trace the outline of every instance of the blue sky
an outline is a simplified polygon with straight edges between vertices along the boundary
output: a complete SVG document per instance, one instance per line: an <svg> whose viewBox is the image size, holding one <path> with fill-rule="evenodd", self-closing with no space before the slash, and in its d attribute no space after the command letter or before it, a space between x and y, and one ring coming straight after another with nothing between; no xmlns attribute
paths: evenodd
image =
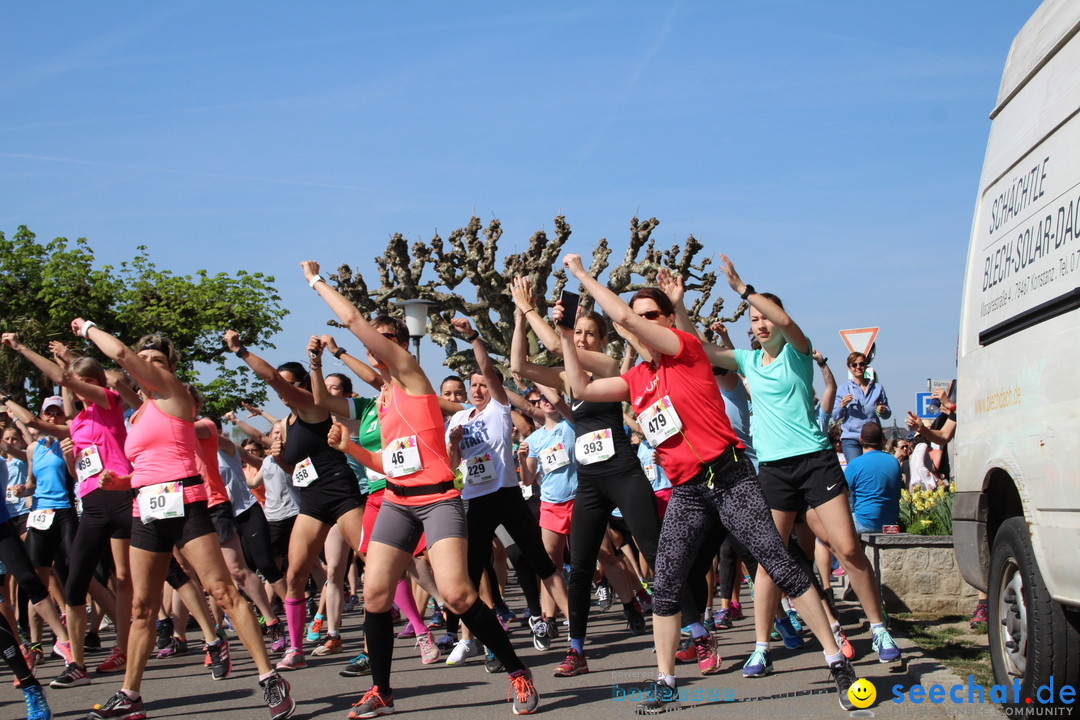
<svg viewBox="0 0 1080 720"><path fill-rule="evenodd" d="M466 224L471 214L503 221L502 254L524 250L529 236L563 212L574 231L568 248L587 255L602 236L622 255L633 214L662 221L654 235L663 246L695 234L710 256L728 253L746 281L777 293L839 374L845 353L838 329L880 325L877 367L896 411L911 410L928 377L952 377L966 248L991 111L1011 41L1038 2L1013 2L497 3L138 3L4 4L0 62L0 229L9 234L25 223L42 239L86 237L104 264L127 259L144 243L157 266L179 272L252 270L274 274L290 314L270 360L300 356L307 335L324 331L325 307L303 282L297 263L314 258L330 269L347 262L377 285L373 262L394 231L422 240ZM423 350L428 373L439 377L441 352L429 346Z"/></svg>

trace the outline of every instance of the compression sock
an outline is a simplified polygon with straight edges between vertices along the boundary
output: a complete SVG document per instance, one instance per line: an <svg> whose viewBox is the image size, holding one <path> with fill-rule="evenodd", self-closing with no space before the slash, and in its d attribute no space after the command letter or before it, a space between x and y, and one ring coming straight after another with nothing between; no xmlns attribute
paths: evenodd
<svg viewBox="0 0 1080 720"><path fill-rule="evenodd" d="M287 598L284 600L286 620L290 646L302 651L303 645L304 629L306 614L306 601L304 597L297 598Z"/></svg>
<svg viewBox="0 0 1080 720"><path fill-rule="evenodd" d="M524 668L523 664L515 653L507 635L493 611L477 598L471 607L461 614L461 620L473 633L476 638L482 643L502 662L507 673L513 673Z"/></svg>

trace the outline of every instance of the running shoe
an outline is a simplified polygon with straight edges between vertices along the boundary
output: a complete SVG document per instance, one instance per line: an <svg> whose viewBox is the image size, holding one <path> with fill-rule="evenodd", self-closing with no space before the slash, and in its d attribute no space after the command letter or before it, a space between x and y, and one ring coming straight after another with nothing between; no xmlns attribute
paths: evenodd
<svg viewBox="0 0 1080 720"><path fill-rule="evenodd" d="M703 625L705 629L711 632L715 631L717 628L715 621L715 615L710 614L703 620Z"/></svg>
<svg viewBox="0 0 1080 720"><path fill-rule="evenodd" d="M792 609L787 611L787 616L793 628L796 633L802 633L804 624L801 618L798 614L796 610Z"/></svg>
<svg viewBox="0 0 1080 720"><path fill-rule="evenodd" d="M276 653L284 651L287 646L287 638L282 622L279 621L267 626L267 638L270 642L269 647L270 651Z"/></svg>
<svg viewBox="0 0 1080 720"><path fill-rule="evenodd" d="M468 659L482 655L485 651L479 641L472 641L463 638L457 642L453 650L450 654L446 662L447 665L457 665L465 663Z"/></svg>
<svg viewBox="0 0 1080 720"><path fill-rule="evenodd" d="M721 668L721 664L722 660L716 648L714 636L710 633L704 637L694 639L694 647L699 670L702 675L709 675L718 673Z"/></svg>
<svg viewBox="0 0 1080 720"><path fill-rule="evenodd" d="M394 713L394 706L392 693L381 693L377 686L373 686L354 705L348 716L349 720L361 720Z"/></svg>
<svg viewBox="0 0 1080 720"><path fill-rule="evenodd" d="M697 650L691 637L680 638L680 644L675 657L677 662L684 663L695 662L697 659Z"/></svg>
<svg viewBox="0 0 1080 720"><path fill-rule="evenodd" d="M28 687L23 690L25 703L27 720L51 720L52 714L45 697L43 688L38 684L32 687Z"/></svg>
<svg viewBox="0 0 1080 720"><path fill-rule="evenodd" d="M359 601L356 595L351 593L346 595L344 602L343 608L345 612L352 612L359 605Z"/></svg>
<svg viewBox="0 0 1080 720"><path fill-rule="evenodd" d="M642 612L635 603L630 609L624 609L623 613L627 623L627 628L632 635L639 636L645 633L647 629L645 618Z"/></svg>
<svg viewBox="0 0 1080 720"><path fill-rule="evenodd" d="M562 662L555 669L553 675L556 677L573 677L579 675L588 673L589 669L585 657L574 648L570 648Z"/></svg>
<svg viewBox="0 0 1080 720"><path fill-rule="evenodd" d="M607 611L613 605L614 592L609 582L604 577L598 584L596 590L596 600L599 611Z"/></svg>
<svg viewBox="0 0 1080 720"><path fill-rule="evenodd" d="M446 622L442 607L437 607L432 614L430 621L426 624L429 630L437 629L445 627Z"/></svg>
<svg viewBox="0 0 1080 720"><path fill-rule="evenodd" d="M219 640L206 646L205 648L211 659L211 675L214 680L223 680L230 674L232 667L231 656L227 640L219 639Z"/></svg>
<svg viewBox="0 0 1080 720"><path fill-rule="evenodd" d="M643 692L645 699L634 709L637 715L655 715L679 709L676 689L659 680L651 688Z"/></svg>
<svg viewBox="0 0 1080 720"><path fill-rule="evenodd" d="M145 720L146 715L142 699L132 700L120 689L103 705L95 705L93 710L87 715L87 720Z"/></svg>
<svg viewBox="0 0 1080 720"><path fill-rule="evenodd" d="M744 617L740 603L736 602L731 602L728 609L729 616L732 621L742 620Z"/></svg>
<svg viewBox="0 0 1080 720"><path fill-rule="evenodd" d="M283 720L291 716L295 710L295 702L290 695L290 686L288 682L274 671L266 680L259 681L259 686L263 689L264 699L270 712L271 720Z"/></svg>
<svg viewBox="0 0 1080 720"><path fill-rule="evenodd" d="M486 652L485 665L485 669L487 673L492 674L500 673L505 671L505 666L489 648Z"/></svg>
<svg viewBox="0 0 1080 720"><path fill-rule="evenodd" d="M174 626L172 618L168 618L164 620L158 620L156 624L157 639L155 649L161 650L168 646L173 635L174 630Z"/></svg>
<svg viewBox="0 0 1080 720"><path fill-rule="evenodd" d="M510 690L508 698L513 700L513 714L518 715L526 715L535 712L539 703L539 696L532 681L531 673L525 668L510 675Z"/></svg>
<svg viewBox="0 0 1080 720"><path fill-rule="evenodd" d="M516 615L508 606L504 600L495 606L496 613L504 624L508 625L516 619Z"/></svg>
<svg viewBox="0 0 1080 720"><path fill-rule="evenodd" d="M791 650L799 649L805 644L803 639L792 625L790 618L786 617L774 619L774 627L783 640L785 647Z"/></svg>
<svg viewBox="0 0 1080 720"><path fill-rule="evenodd" d="M842 708L849 711L853 710L854 706L849 697L849 689L858 679L856 674L852 666L848 660L844 659L830 665L830 672L837 689L839 702Z"/></svg>
<svg viewBox="0 0 1080 720"><path fill-rule="evenodd" d="M169 645L159 651L155 657L162 659L178 655L184 655L188 653L188 645L186 640L178 638L174 636L170 641Z"/></svg>
<svg viewBox="0 0 1080 720"><path fill-rule="evenodd" d="M714 625L716 628L729 629L733 626L731 615L729 609L720 609L713 616Z"/></svg>
<svg viewBox="0 0 1080 720"><path fill-rule="evenodd" d="M75 663L69 663L65 668L64 672L50 683L50 687L57 688L69 688L87 685L91 682L87 672L86 668Z"/></svg>
<svg viewBox="0 0 1080 720"><path fill-rule="evenodd" d="M126 654L118 647L114 647L107 658L95 668L95 672L101 674L124 671L126 669L127 659Z"/></svg>
<svg viewBox="0 0 1080 720"><path fill-rule="evenodd" d="M652 598L643 588L639 588L636 593L637 602L643 613L652 613Z"/></svg>
<svg viewBox="0 0 1080 720"><path fill-rule="evenodd" d="M841 566L832 571L831 575L836 578L841 578L847 574L845 569Z"/></svg>
<svg viewBox="0 0 1080 720"><path fill-rule="evenodd" d="M879 663L890 663L898 661L901 656L900 652L889 632L883 628L876 628L873 632L873 648L878 654Z"/></svg>
<svg viewBox="0 0 1080 720"><path fill-rule="evenodd" d="M412 639L417 636L417 632L413 627L411 621L397 634L397 639Z"/></svg>
<svg viewBox="0 0 1080 720"><path fill-rule="evenodd" d="M416 644L420 649L420 657L423 664L431 664L437 662L440 658L442 653L432 637L431 632L425 632L417 637Z"/></svg>
<svg viewBox="0 0 1080 720"><path fill-rule="evenodd" d="M98 633L93 631L88 631L84 637L84 652L91 653L100 652L102 649L100 637Z"/></svg>
<svg viewBox="0 0 1080 720"><path fill-rule="evenodd" d="M62 658L65 664L69 664L73 662L73 656L70 642L54 642L52 653Z"/></svg>
<svg viewBox="0 0 1080 720"><path fill-rule="evenodd" d="M343 677L356 677L371 674L370 662L366 653L360 653L349 661L347 665L339 671L339 675Z"/></svg>
<svg viewBox="0 0 1080 720"><path fill-rule="evenodd" d="M343 642L340 635L328 635L323 644L314 649L313 655L318 656L322 656L336 654L343 652Z"/></svg>
<svg viewBox="0 0 1080 720"><path fill-rule="evenodd" d="M290 646L286 651L281 661L276 664L276 670L283 671L287 671L303 669L307 667L306 659L302 650Z"/></svg>
<svg viewBox="0 0 1080 720"><path fill-rule="evenodd" d="M842 627L839 629L833 632L835 642L843 655L848 660L853 660L855 652Z"/></svg>
<svg viewBox="0 0 1080 720"><path fill-rule="evenodd" d="M970 622L970 628L975 629L980 623L984 624L988 623L989 618L988 609L988 603L984 602L978 602L975 609Z"/></svg>
<svg viewBox="0 0 1080 720"><path fill-rule="evenodd" d="M392 605L390 610L392 622L394 625L400 622L402 618L400 610L396 605Z"/></svg>
<svg viewBox="0 0 1080 720"><path fill-rule="evenodd" d="M435 643L441 652L446 653L450 652L454 647L458 641L457 635L453 633L444 633L444 635Z"/></svg>
<svg viewBox="0 0 1080 720"><path fill-rule="evenodd" d="M325 616L316 614L309 627L306 634L306 639L310 642L314 643L318 642L325 627Z"/></svg>
<svg viewBox="0 0 1080 720"><path fill-rule="evenodd" d="M534 646L538 651L545 651L549 649L551 644L550 629L552 625L545 619L530 617L529 620Z"/></svg>
<svg viewBox="0 0 1080 720"><path fill-rule="evenodd" d="M743 676L753 678L762 677L773 672L773 665L771 661L771 655L769 651L756 648L743 666Z"/></svg>

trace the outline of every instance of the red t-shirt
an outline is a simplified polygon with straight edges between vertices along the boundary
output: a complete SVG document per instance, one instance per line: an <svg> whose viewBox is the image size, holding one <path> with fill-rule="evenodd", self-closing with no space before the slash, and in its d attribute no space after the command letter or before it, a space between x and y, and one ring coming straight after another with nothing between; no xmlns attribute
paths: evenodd
<svg viewBox="0 0 1080 720"><path fill-rule="evenodd" d="M228 495L219 471L217 458L218 438L218 431L213 421L207 418L203 418L195 421L195 426L205 428L209 434L207 437L197 438L197 454L196 459L200 474L203 478L206 484L209 508L229 501Z"/></svg>
<svg viewBox="0 0 1080 720"><path fill-rule="evenodd" d="M712 368L699 339L691 334L672 328L680 340L680 350L675 356L659 355L657 363L640 363L621 376L629 385L631 406L638 415L665 396L669 398L682 424L682 430L658 445L662 467L673 485L685 483L697 475L702 465L717 458L730 446L743 447L735 435L725 411L724 402L712 372Z"/></svg>

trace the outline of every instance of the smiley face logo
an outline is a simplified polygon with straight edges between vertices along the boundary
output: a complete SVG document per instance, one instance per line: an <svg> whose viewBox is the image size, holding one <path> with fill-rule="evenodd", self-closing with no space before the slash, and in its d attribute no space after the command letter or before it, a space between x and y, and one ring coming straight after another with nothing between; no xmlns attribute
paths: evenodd
<svg viewBox="0 0 1080 720"><path fill-rule="evenodd" d="M848 694L849 699L856 708L863 709L870 707L876 699L876 688L871 682L865 679L859 679L849 687Z"/></svg>

